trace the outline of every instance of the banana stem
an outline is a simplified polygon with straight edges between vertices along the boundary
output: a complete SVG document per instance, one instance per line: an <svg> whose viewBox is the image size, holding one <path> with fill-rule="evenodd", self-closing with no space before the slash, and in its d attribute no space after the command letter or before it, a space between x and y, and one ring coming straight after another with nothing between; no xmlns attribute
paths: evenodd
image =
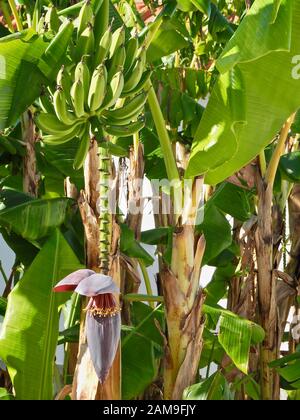
<svg viewBox="0 0 300 420"><path fill-rule="evenodd" d="M180 178L179 175L168 132L166 128L166 124L161 110L160 105L153 87L150 80L147 85L146 90L149 90L148 97L148 101L149 105L156 128L159 138L166 167L168 177L169 181L175 180Z"/></svg>
<svg viewBox="0 0 300 420"><path fill-rule="evenodd" d="M141 294L127 294L123 296L123 300L135 302L135 301L140 302L156 302L163 303L164 301L164 300L163 296L152 296Z"/></svg>
<svg viewBox="0 0 300 420"><path fill-rule="evenodd" d="M110 262L110 251L112 228L112 220L111 215L109 211L109 197L108 199L109 185L110 173L111 157L107 149L108 148L99 147L98 151L99 153L99 166L100 178L99 211L99 248L100 266L100 270L103 274L107 274L109 272Z"/></svg>
<svg viewBox="0 0 300 420"><path fill-rule="evenodd" d="M139 260L140 267L142 272L146 288L147 294L149 296L153 296L153 292L152 290L151 283L147 269L145 265L142 260ZM150 305L153 309L155 307L153 302L150 301Z"/></svg>
<svg viewBox="0 0 300 420"><path fill-rule="evenodd" d="M18 31L22 31L23 30L23 26L19 15L17 10L16 5L14 0L8 0L9 4L15 20L16 22L17 27Z"/></svg>
<svg viewBox="0 0 300 420"><path fill-rule="evenodd" d="M166 126L166 125L157 96L153 87L151 81L149 81L146 86L146 90L148 90L148 102L156 128L166 168L168 179L174 188L174 192L173 196L174 200L175 218L175 224L178 221L182 207L182 188L180 178L173 151L172 146Z"/></svg>
<svg viewBox="0 0 300 420"><path fill-rule="evenodd" d="M9 9L7 4L5 1L1 0L0 3L0 8L2 12L6 23L8 27L11 32L14 32L14 30L11 18Z"/></svg>
<svg viewBox="0 0 300 420"><path fill-rule="evenodd" d="M135 133L134 132L133 139L133 144L135 160L136 162L138 158L139 142L139 132Z"/></svg>
<svg viewBox="0 0 300 420"><path fill-rule="evenodd" d="M292 114L288 119L284 125L281 131L280 137L274 153L273 154L265 175L265 182L272 188L274 184L275 178L279 163L281 157L284 152L286 140L287 140L288 134L295 118L295 114Z"/></svg>
<svg viewBox="0 0 300 420"><path fill-rule="evenodd" d="M262 177L264 177L267 169L266 158L265 159L265 154L264 150L262 150L259 155L259 161L260 169Z"/></svg>

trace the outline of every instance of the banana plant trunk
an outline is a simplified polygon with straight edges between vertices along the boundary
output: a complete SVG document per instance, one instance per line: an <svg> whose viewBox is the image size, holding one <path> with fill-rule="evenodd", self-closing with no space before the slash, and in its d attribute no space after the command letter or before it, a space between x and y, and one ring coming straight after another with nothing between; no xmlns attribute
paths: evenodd
<svg viewBox="0 0 300 420"><path fill-rule="evenodd" d="M280 386L278 373L270 367L270 363L279 358L280 328L278 317L278 302L277 295L278 277L274 265L274 232L272 208L273 208L273 189L276 174L281 157L285 150L287 140L290 129L295 117L294 113L286 122L283 127L267 169L263 174L257 174L258 214L257 229L255 235L256 248L257 268L258 298L258 307L260 322L265 331L265 337L260 350L261 375L260 379L261 387L261 395L263 400L280 400Z"/></svg>
<svg viewBox="0 0 300 420"><path fill-rule="evenodd" d="M194 383L199 369L199 362L203 344L202 336L204 327L203 305L206 297L199 284L202 260L205 248L205 236L198 237L195 231L195 213L188 210L188 216L185 222L177 226L173 235L173 241L172 258L170 266L165 265L162 270L161 277L166 310L167 332L167 339L165 351L164 388L164 396L166 400L178 400L182 398L184 389ZM191 197L195 197L194 190Z"/></svg>
<svg viewBox="0 0 300 420"><path fill-rule="evenodd" d="M86 241L86 259L87 267L97 272L101 271L101 243L101 236L99 226L99 205L101 205L101 198L99 195L99 187L101 180L99 168L101 159L102 148L98 148L97 140L91 139L90 148L86 159L84 171L85 179L85 191L82 191L79 200L79 206L85 231ZM100 384L96 375L90 355L87 344L85 328L85 314L82 310L82 315L80 329L80 334L79 349L76 368L73 381L72 399L79 400L117 400L121 399L121 383L120 350L118 350L115 359L108 376L104 383ZM109 214L110 224L110 260L108 274L112 276L117 285L120 286L120 268L117 253L119 238L119 231L118 227L115 223L111 214ZM83 302L83 307L85 307L87 302Z"/></svg>
<svg viewBox="0 0 300 420"><path fill-rule="evenodd" d="M35 147L35 128L33 119L31 111L27 110L22 116L21 122L22 130L22 138L25 145L25 155L23 159L23 191L33 197L38 197L38 186L39 178L37 173L37 169Z"/></svg>
<svg viewBox="0 0 300 420"><path fill-rule="evenodd" d="M258 297L260 322L266 333L265 338L261 346L260 356L261 364L261 391L263 400L270 400L279 399L279 378L275 371L269 367L270 362L278 359L278 331L277 302L276 295L277 279L273 270L273 246L272 213L273 186L265 183L263 179L258 180L258 193L259 197L258 212L258 224L255 237L256 244Z"/></svg>

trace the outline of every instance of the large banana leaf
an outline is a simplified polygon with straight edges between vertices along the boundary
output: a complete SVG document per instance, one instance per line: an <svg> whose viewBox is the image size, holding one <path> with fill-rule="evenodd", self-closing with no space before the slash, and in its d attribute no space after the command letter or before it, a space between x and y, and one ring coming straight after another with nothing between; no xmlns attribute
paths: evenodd
<svg viewBox="0 0 300 420"><path fill-rule="evenodd" d="M210 99L195 136L192 152L187 171L187 177L206 173L206 183L215 184L223 180L251 161L267 144L271 142L286 120L300 105L300 81L293 77L294 57L299 55L300 23L300 0L282 0L280 4L271 0L256 0L248 14L244 19L235 34L228 43L217 63L218 68L221 74L214 88Z"/></svg>
<svg viewBox="0 0 300 420"><path fill-rule="evenodd" d="M31 29L18 34L1 39L0 48L0 130L14 124L19 117L33 102L40 94L43 88L50 81L54 80L57 71L62 62L65 58L66 50L72 34L72 27L56 45L52 43L51 54L45 53L49 43L39 36Z"/></svg>
<svg viewBox="0 0 300 420"><path fill-rule="evenodd" d="M220 308L204 305L204 313L208 315L213 321L218 333L218 338L219 342L233 362L243 373L248 374L248 369L249 355L251 343L257 344L263 340L264 336L264 330L258 325L246 319L240 317L229 311Z"/></svg>
<svg viewBox="0 0 300 420"><path fill-rule="evenodd" d="M131 309L133 327L128 327L128 332L122 339L122 381L123 399L133 399L142 393L151 383L156 376L158 367L155 358L162 345L162 339L155 323L156 319L162 326L163 318L163 314L160 305L153 310L146 304L139 302L133 302ZM136 352L138 348L139 356Z"/></svg>
<svg viewBox="0 0 300 420"><path fill-rule="evenodd" d="M54 398L52 386L54 359L58 335L58 308L67 297L63 294L55 294L52 290L55 282L80 267L77 259L68 244L59 231L55 231L51 237L44 246L24 276L9 295L6 313L0 336L0 356L7 365L15 390L18 399L33 399L37 400Z"/></svg>
<svg viewBox="0 0 300 420"><path fill-rule="evenodd" d="M29 241L33 241L47 236L52 229L57 227L64 223L69 209L74 200L66 198L56 198L54 199L43 199L27 201L15 206L0 211L0 225L12 230L16 233Z"/></svg>

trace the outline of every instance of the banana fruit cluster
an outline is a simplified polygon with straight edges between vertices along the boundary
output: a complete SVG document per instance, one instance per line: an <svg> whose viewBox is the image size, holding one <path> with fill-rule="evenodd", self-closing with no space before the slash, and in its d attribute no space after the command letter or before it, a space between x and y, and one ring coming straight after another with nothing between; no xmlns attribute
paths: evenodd
<svg viewBox="0 0 300 420"><path fill-rule="evenodd" d="M101 7L95 18L93 8L89 0L86 0L74 25L77 29L74 35L74 43L70 48L70 64L63 66L57 74L56 89L49 89L51 95L42 95L40 99L40 105L42 112L36 117L36 123L42 132L44 144L56 145L68 142L75 138L79 139L80 143L73 167L78 169L82 166L89 148L90 138L95 135L95 129L116 137L126 137L134 134L143 128L144 122L141 117L147 98L147 94L144 89L150 78L150 70L146 70L146 49L139 42L138 38L134 36L127 40L125 26L120 27L113 32L112 27L109 23L109 0L103 0ZM58 30L64 30L64 25ZM47 21L51 20L49 15Z"/></svg>

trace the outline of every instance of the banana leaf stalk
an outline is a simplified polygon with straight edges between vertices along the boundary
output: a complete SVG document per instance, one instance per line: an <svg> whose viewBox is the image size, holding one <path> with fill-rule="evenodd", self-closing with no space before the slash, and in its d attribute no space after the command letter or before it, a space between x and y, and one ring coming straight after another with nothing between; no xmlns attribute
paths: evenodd
<svg viewBox="0 0 300 420"><path fill-rule="evenodd" d="M85 269L81 269L71 274L59 282L54 288L54 292L61 292L74 291L80 295L89 297L89 301L86 310L86 324L87 342L94 368L100 383L104 383L106 379L115 357L119 343L121 326L120 313L120 309L113 294L118 292L119 290L111 277L103 274L96 274L93 270Z"/></svg>

